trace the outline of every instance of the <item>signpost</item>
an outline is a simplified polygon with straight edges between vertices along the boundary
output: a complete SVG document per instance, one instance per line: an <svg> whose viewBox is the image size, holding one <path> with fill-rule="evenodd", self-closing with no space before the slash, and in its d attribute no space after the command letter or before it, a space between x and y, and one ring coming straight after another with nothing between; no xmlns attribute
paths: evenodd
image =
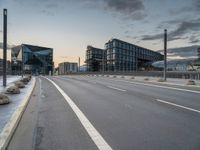
<svg viewBox="0 0 200 150"><path fill-rule="evenodd" d="M7 58L7 9L3 9L3 86L6 87L6 76L7 70L6 72Z"/></svg>

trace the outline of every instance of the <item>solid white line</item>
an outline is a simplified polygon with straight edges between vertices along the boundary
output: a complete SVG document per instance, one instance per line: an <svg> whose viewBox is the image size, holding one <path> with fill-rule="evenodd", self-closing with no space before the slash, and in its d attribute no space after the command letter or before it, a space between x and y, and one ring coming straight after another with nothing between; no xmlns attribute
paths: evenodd
<svg viewBox="0 0 200 150"><path fill-rule="evenodd" d="M116 90L125 92L126 90L118 88L111 86L107 86L108 88L115 89Z"/></svg>
<svg viewBox="0 0 200 150"><path fill-rule="evenodd" d="M195 112L200 113L200 111L192 108L187 107L173 103L162 100L158 99L155 99L158 101L162 103L168 104L171 105L185 109Z"/></svg>
<svg viewBox="0 0 200 150"><path fill-rule="evenodd" d="M118 81L129 83L140 85L143 85L152 87L156 87L160 88L169 89L181 91L184 91L194 93L200 94L200 91L196 91L192 90L184 89L172 87L163 86L157 85L147 84L143 83L135 82L126 81L113 79L109 79L109 80L113 80Z"/></svg>
<svg viewBox="0 0 200 150"><path fill-rule="evenodd" d="M112 148L110 146L103 138L100 134L91 123L83 113L73 101L57 84L53 81L45 77L43 78L45 78L51 82L63 96L70 106L80 121L83 126L86 130L89 135L94 142L98 148L100 150L112 150Z"/></svg>

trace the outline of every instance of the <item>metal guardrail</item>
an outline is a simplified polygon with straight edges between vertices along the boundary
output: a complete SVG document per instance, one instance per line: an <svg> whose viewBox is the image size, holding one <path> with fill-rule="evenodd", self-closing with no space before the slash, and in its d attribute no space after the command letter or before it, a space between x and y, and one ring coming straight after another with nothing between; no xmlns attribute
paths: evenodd
<svg viewBox="0 0 200 150"><path fill-rule="evenodd" d="M136 72L85 72L69 73L64 75L82 75L91 74L91 75L93 74L98 75L96 74L103 75L101 74L110 75L119 75L136 76L144 76L159 77L163 77L163 71L140 71ZM192 72L194 71L188 72L182 72L168 71L166 75L167 75L167 78L180 78L185 79L200 80L200 72Z"/></svg>

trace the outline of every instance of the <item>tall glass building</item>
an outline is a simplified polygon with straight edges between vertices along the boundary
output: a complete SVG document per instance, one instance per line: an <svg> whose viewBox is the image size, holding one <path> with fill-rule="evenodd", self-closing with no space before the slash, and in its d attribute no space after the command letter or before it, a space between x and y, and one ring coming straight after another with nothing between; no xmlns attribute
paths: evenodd
<svg viewBox="0 0 200 150"><path fill-rule="evenodd" d="M96 71L100 71L102 70L102 66L103 56L105 50L97 48L91 46L87 46L86 54L86 58L85 62L87 67L87 71L91 71L92 72Z"/></svg>
<svg viewBox="0 0 200 150"><path fill-rule="evenodd" d="M140 47L136 45L125 42L118 39L111 39L105 44L106 56L106 62L104 66L106 67L105 70L110 71L136 71L140 68L147 62L151 62L161 60L163 60L163 55L157 52L144 48Z"/></svg>
<svg viewBox="0 0 200 150"><path fill-rule="evenodd" d="M45 75L52 74L53 72L53 65L54 67L53 60L53 49L51 48L36 46L25 44L23 44L12 48L11 51L11 66L12 74L18 74L27 73L31 73L36 75L41 74Z"/></svg>

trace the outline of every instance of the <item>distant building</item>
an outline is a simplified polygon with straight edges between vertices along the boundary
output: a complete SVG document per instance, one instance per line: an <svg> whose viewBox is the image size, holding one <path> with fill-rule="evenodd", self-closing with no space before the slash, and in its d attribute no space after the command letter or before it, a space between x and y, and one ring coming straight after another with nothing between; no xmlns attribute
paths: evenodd
<svg viewBox="0 0 200 150"><path fill-rule="evenodd" d="M87 67L87 71L95 72L96 71L100 71L102 70L102 66L103 56L104 50L99 48L96 48L91 46L87 46L86 54L86 58L85 62Z"/></svg>
<svg viewBox="0 0 200 150"><path fill-rule="evenodd" d="M86 72L87 70L87 66L86 65L82 65L81 67L80 65L80 72Z"/></svg>
<svg viewBox="0 0 200 150"><path fill-rule="evenodd" d="M7 61L6 68L7 74L11 74L11 66L10 61ZM0 76L3 75L3 59L0 58Z"/></svg>
<svg viewBox="0 0 200 150"><path fill-rule="evenodd" d="M62 75L70 73L74 73L78 71L78 63L68 62L62 62L64 63L60 63L58 66L59 70L58 68L59 72L59 75Z"/></svg>
<svg viewBox="0 0 200 150"><path fill-rule="evenodd" d="M25 44L21 44L21 45L14 47L11 50L11 66L12 74L33 73L32 74L38 75L39 74L48 75L53 73L53 66L54 68L53 59L53 49L51 48L36 46Z"/></svg>
<svg viewBox="0 0 200 150"><path fill-rule="evenodd" d="M177 59L167 60L167 70L170 71L192 71L199 70L199 66L197 62L197 59L191 58L189 59ZM154 63L150 64L149 68L153 67L152 68L152 70L155 70L162 71L164 67L164 61L155 61L157 62L152 62Z"/></svg>
<svg viewBox="0 0 200 150"><path fill-rule="evenodd" d="M200 69L200 48L198 48L197 51L198 58L192 58L188 57L190 58L178 59L171 59L167 60L167 70L170 71L199 71ZM159 70L159 71L163 70L164 66L164 61L157 61L150 63L146 63L146 67L149 68L151 68L151 70ZM177 49L179 49L178 47Z"/></svg>
<svg viewBox="0 0 200 150"><path fill-rule="evenodd" d="M97 48L90 46L87 47L86 54L86 60L85 62L87 66L87 71L92 71L90 72L99 71L135 71L144 69L144 65L148 62L152 62L156 61L163 60L163 55L157 52L129 43L126 42L118 39L110 39L105 45L105 50Z"/></svg>
<svg viewBox="0 0 200 150"><path fill-rule="evenodd" d="M111 39L105 44L106 56L106 64L103 66L106 66L105 70L108 71L136 71L144 67L142 66L147 62L152 62L160 60L163 60L163 55L157 52L144 48L140 47L136 45L132 44L116 39Z"/></svg>

